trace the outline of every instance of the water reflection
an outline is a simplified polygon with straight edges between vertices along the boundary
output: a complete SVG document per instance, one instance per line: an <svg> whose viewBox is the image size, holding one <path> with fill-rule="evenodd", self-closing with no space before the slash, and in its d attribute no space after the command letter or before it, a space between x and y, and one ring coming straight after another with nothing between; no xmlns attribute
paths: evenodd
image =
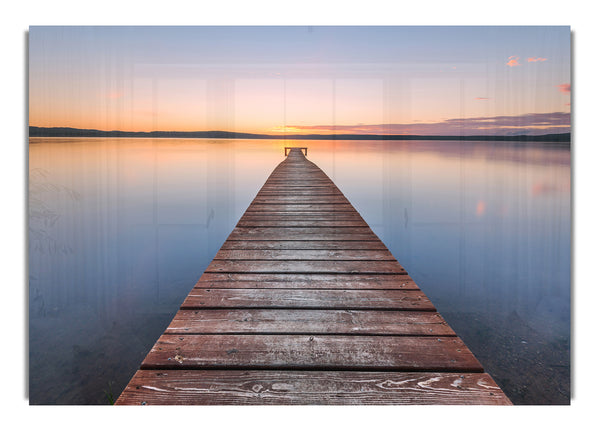
<svg viewBox="0 0 600 431"><path fill-rule="evenodd" d="M312 159L329 174L453 327L515 403L569 403L570 306L570 151L556 146L486 143L431 142L372 143L368 150L350 142L337 146L344 149L332 156L326 151L311 148Z"/></svg>
<svg viewBox="0 0 600 431"><path fill-rule="evenodd" d="M214 255L268 175L269 169L282 159L278 150L253 142L246 144L219 141L33 139L30 148L29 272L30 276L30 403L102 403L106 401L104 390L119 393Z"/></svg>
<svg viewBox="0 0 600 431"><path fill-rule="evenodd" d="M560 403L569 402L570 238L570 153L568 149L538 145L445 142L313 141L290 142L241 140L81 139L31 139L29 192L30 354L30 403L106 403L106 391L118 395L275 166L282 160L284 146L309 146L308 157L320 166L337 184L515 403Z"/></svg>

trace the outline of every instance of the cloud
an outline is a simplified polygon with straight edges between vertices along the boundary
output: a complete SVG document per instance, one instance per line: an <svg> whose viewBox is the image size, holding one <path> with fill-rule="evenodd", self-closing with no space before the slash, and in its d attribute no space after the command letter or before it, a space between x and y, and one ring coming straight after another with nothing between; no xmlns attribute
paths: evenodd
<svg viewBox="0 0 600 431"><path fill-rule="evenodd" d="M316 125L312 126L300 125L290 125L289 128L293 128L299 133L314 133L363 134L395 134L418 135L505 135L528 134L566 133L570 132L571 116L569 112L556 112L554 113L535 113L512 116L502 116L459 118L430 123L419 122L407 123L372 124L340 125Z"/></svg>
<svg viewBox="0 0 600 431"><path fill-rule="evenodd" d="M565 193L570 191L570 180L567 180L561 183L551 182L539 181L533 184L531 188L531 195L536 196L545 195L559 193Z"/></svg>
<svg viewBox="0 0 600 431"><path fill-rule="evenodd" d="M475 97L474 100L491 100L487 97Z"/></svg>
<svg viewBox="0 0 600 431"><path fill-rule="evenodd" d="M547 61L547 58L537 57L530 57L526 60L529 62L542 62Z"/></svg>
<svg viewBox="0 0 600 431"><path fill-rule="evenodd" d="M517 56L512 56L508 58L509 61L505 64L508 65L510 67L518 66L521 64L517 61L519 61L519 57Z"/></svg>
<svg viewBox="0 0 600 431"><path fill-rule="evenodd" d="M565 84L556 85L561 93L569 94L571 91L571 84L569 84L565 83Z"/></svg>

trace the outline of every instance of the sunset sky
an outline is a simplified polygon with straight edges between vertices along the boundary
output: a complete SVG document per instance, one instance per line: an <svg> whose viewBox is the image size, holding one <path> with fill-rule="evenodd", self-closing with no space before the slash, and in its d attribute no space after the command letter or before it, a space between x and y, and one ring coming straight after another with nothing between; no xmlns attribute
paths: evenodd
<svg viewBox="0 0 600 431"><path fill-rule="evenodd" d="M447 135L474 134L534 134L570 132L570 27L297 27L31 27L29 35L29 125L43 127L73 127L105 130L146 131L160 130L187 131L220 130L255 133L362 133Z"/></svg>

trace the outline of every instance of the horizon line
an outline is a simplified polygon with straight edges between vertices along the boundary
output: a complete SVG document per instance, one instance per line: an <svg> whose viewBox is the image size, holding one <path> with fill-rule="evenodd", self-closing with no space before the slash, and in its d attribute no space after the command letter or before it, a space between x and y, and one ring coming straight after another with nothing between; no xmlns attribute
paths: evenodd
<svg viewBox="0 0 600 431"><path fill-rule="evenodd" d="M531 134L523 133L511 135L484 134L474 135L437 135L361 133L331 133L327 134L311 133L302 134L294 133L275 134L240 132L217 130L178 131L174 130L134 131L125 131L116 129L110 130L92 129L58 126L46 127L29 125L29 137L67 137L71 136L90 137L101 135L117 134L126 135L151 135L148 137L154 137L158 134L181 135L187 135L198 134L207 135L212 134L232 137L243 136L250 138L254 137L258 139L313 139L317 137L331 138L332 137L345 137L386 138L390 139L394 138L398 140L416 138L440 139L457 138L516 139L521 138L538 139L551 136L565 138L567 135L571 136L571 132L537 134ZM211 136L215 138L219 138L219 136ZM74 132L70 134L66 133Z"/></svg>

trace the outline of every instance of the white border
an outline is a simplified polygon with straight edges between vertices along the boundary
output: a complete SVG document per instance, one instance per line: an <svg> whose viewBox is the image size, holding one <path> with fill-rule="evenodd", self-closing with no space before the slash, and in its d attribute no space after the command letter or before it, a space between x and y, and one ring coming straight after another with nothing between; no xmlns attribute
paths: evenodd
<svg viewBox="0 0 600 431"><path fill-rule="evenodd" d="M40 1L7 2L3 8L1 44L3 89L2 124L10 129L0 144L5 152L1 159L3 209L2 214L2 265L9 277L4 277L2 327L5 334L2 364L4 379L2 402L5 424L27 430L30 425L46 429L103 429L108 425L140 429L221 428L294 429L334 427L338 429L374 429L378 427L442 429L505 429L509 426L533 426L537 429L579 428L578 424L598 422L592 416L595 397L595 323L592 319L599 304L597 278L593 272L598 265L596 246L600 216L597 206L598 143L593 128L598 124L597 45L600 40L593 2L573 0L569 2L505 0L495 2L431 0L423 2L369 1L328 2L321 0L290 2L260 0L207 2L189 1L142 1L106 0L96 3L77 1ZM30 407L24 398L25 352L25 279L26 249L24 241L26 225L25 207L27 150L25 142L26 122L26 32L29 25L224 25L234 25L503 25L571 25L574 32L573 100L574 235L574 321L576 332L573 342L574 396L571 407L455 408L432 407L352 408L225 408L151 409L96 407Z"/></svg>

